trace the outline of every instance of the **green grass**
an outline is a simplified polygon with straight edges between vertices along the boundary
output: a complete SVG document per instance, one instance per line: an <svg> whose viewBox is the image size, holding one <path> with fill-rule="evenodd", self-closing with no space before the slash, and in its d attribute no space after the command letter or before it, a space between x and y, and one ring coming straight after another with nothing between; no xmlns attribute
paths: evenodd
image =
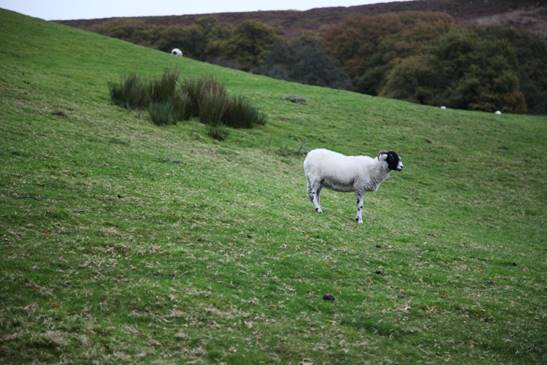
<svg viewBox="0 0 547 365"><path fill-rule="evenodd" d="M297 364L304 358L316 364L540 364L546 362L546 191L547 118L444 110L336 90L294 84L178 58L160 52L0 10L0 309L0 362L4 364L29 363L96 363ZM151 124L145 111L131 112L110 104L108 82L132 71L156 77L166 68L179 70L182 77L215 77L233 94L242 95L267 115L268 124L254 129L233 129L226 140L218 143L207 135L207 127L195 120L161 128ZM406 168L365 198L364 226L354 224L354 195L325 191L322 196L324 214L315 214L306 196L301 150L322 146L350 154L374 154L383 148L400 152ZM297 94L306 97L307 104L291 104L284 97ZM337 300L329 303L321 298L331 292Z"/></svg>

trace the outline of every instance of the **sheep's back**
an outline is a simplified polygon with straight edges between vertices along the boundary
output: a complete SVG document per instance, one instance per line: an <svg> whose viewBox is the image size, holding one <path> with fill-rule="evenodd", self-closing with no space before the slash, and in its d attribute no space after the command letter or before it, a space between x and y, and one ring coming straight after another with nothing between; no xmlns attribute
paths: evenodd
<svg viewBox="0 0 547 365"><path fill-rule="evenodd" d="M314 176L318 178L336 181L344 184L348 184L355 180L363 169L363 164L366 164L369 157L363 156L348 156L332 151L324 149L317 149L309 152L304 161L304 168L306 176Z"/></svg>

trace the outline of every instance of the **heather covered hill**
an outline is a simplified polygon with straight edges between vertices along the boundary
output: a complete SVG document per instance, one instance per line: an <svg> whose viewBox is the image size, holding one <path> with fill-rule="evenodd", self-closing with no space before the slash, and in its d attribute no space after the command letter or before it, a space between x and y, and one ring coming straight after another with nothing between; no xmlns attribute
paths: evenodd
<svg viewBox="0 0 547 365"><path fill-rule="evenodd" d="M331 7L311 9L306 11L268 11L190 15L180 15L128 18L120 18L138 20L153 26L189 26L197 19L204 16L212 16L222 23L235 25L245 20L255 20L267 24L285 36L292 38L299 36L308 31L318 31L324 26L338 23L349 16L360 15L376 15L393 12L410 11L427 11L444 12L459 20L470 24L487 25L509 25L524 30L535 32L543 37L547 37L547 6L541 0L501 0L497 1L483 0L418 0L345 7ZM91 30L102 24L117 20L117 18L98 19L64 20L58 22L65 24Z"/></svg>

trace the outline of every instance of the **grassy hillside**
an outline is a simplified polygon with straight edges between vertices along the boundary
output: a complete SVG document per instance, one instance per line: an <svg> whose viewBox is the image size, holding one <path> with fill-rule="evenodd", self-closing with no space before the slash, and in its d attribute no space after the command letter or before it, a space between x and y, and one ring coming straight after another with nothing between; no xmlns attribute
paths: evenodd
<svg viewBox="0 0 547 365"><path fill-rule="evenodd" d="M352 93L288 83L191 61L67 27L0 10L0 241L0 363L160 363L297 364L305 359L314 364L499 364L546 363L546 186L547 118L443 110ZM204 126L195 121L162 128L154 126L144 113L127 112L109 104L107 82L133 70L153 76L175 66L186 77L212 75L224 82L230 93L245 95L269 116L266 126L251 130L233 130L226 142L218 143L207 137ZM306 196L300 148L324 147L350 154L376 154L381 148L400 151L406 171L392 176L378 192L365 197L365 225L355 225L354 195L324 191L322 198L324 214L315 214ZM307 104L291 104L283 99L291 93L306 97ZM337 300L329 303L321 298L331 292Z"/></svg>

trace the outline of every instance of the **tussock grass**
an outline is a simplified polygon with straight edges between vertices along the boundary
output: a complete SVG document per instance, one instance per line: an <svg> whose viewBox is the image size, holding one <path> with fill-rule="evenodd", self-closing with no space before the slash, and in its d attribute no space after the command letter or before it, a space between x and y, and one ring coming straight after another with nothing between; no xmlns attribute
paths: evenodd
<svg viewBox="0 0 547 365"><path fill-rule="evenodd" d="M231 127L238 128L252 128L258 125L263 125L266 123L266 119L265 115L261 113L244 98L236 96L228 99L222 119L225 124Z"/></svg>
<svg viewBox="0 0 547 365"><path fill-rule="evenodd" d="M109 82L108 85L112 102L117 105L124 108L129 109L145 108L150 103L150 94L146 82L139 76L135 74L130 74L123 78L118 82Z"/></svg>
<svg viewBox="0 0 547 365"><path fill-rule="evenodd" d="M222 118L226 109L227 99L227 94L225 88L219 82L214 79L213 78L202 80L200 87L198 103L199 109L199 119L202 123L214 126L218 126L223 122Z"/></svg>
<svg viewBox="0 0 547 365"><path fill-rule="evenodd" d="M150 98L151 102L160 103L172 102L175 97L179 75L178 71L174 70L165 70L160 78L155 79L151 79L148 86L150 90Z"/></svg>
<svg viewBox="0 0 547 365"><path fill-rule="evenodd" d="M154 124L159 125L164 125L173 123L175 120L174 107L171 102L152 102L148 107L148 111L151 119Z"/></svg>
<svg viewBox="0 0 547 365"><path fill-rule="evenodd" d="M109 83L110 95L113 103L128 109L147 107L152 122L158 125L170 124L177 121L187 120L197 116L202 123L212 126L218 126L222 124L236 128L249 128L266 124L266 116L261 113L244 98L239 96L229 96L223 84L211 77L185 80L179 89L178 84L179 73L175 70L167 70L158 78L153 78L145 82L141 77L135 74L131 74L118 83ZM224 140L228 133L227 129L218 127L219 128L209 128L207 134L218 140Z"/></svg>
<svg viewBox="0 0 547 365"><path fill-rule="evenodd" d="M182 121L190 119L192 115L192 103L191 99L189 95L186 91L181 91L176 93L172 101L175 120Z"/></svg>
<svg viewBox="0 0 547 365"><path fill-rule="evenodd" d="M188 106L189 115L192 117L199 117L199 104L202 94L203 84L205 79L194 79L190 78L183 81L183 89L188 96L189 101Z"/></svg>

